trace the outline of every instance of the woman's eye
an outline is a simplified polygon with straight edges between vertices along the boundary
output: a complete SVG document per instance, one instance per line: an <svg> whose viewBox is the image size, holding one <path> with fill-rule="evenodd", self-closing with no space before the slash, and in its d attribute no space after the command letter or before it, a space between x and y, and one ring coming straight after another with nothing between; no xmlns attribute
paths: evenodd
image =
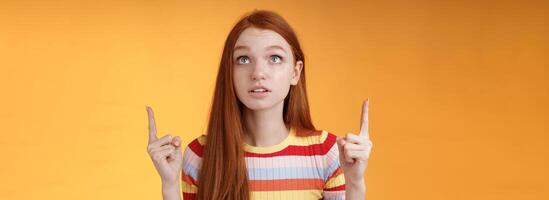
<svg viewBox="0 0 549 200"><path fill-rule="evenodd" d="M249 63L249 58L246 56L241 56L237 58L237 60L238 64L245 64Z"/></svg>
<svg viewBox="0 0 549 200"><path fill-rule="evenodd" d="M282 59L281 57L277 55L273 55L272 57L271 55L271 61L274 63L279 63L283 60Z"/></svg>

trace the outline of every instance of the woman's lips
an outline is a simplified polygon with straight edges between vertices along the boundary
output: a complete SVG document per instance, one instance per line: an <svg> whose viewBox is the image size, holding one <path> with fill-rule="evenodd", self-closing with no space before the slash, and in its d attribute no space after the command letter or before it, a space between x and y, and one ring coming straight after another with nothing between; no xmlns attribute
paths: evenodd
<svg viewBox="0 0 549 200"><path fill-rule="evenodd" d="M270 91L260 92L254 92L250 91L249 93L252 97L257 98L263 98L267 96L271 93Z"/></svg>

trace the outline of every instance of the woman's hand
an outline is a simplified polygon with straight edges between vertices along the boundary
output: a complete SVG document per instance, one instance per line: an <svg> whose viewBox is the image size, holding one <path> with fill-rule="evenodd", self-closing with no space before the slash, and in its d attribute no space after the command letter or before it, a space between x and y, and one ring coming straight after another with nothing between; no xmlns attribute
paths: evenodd
<svg viewBox="0 0 549 200"><path fill-rule="evenodd" d="M358 135L351 133L347 133L345 137L338 137L337 141L339 150L341 167L343 168L346 184L363 185L364 183L364 174L367 166L370 153L373 145L369 138L368 127L368 110L369 100L367 99L363 104L360 132Z"/></svg>
<svg viewBox="0 0 549 200"><path fill-rule="evenodd" d="M147 149L148 153L152 160L157 171L161 177L163 184L178 184L180 173L182 166L181 139L178 136L174 137L168 134L160 138L157 137L156 130L156 126L154 118L154 114L151 108L147 106L146 109L148 114L149 132L149 139Z"/></svg>

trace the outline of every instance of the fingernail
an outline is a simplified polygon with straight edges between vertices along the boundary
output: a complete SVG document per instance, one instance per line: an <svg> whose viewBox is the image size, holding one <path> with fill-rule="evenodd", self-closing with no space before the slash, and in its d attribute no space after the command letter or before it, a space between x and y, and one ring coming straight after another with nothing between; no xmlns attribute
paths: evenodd
<svg viewBox="0 0 549 200"><path fill-rule="evenodd" d="M175 142L174 143L176 146L180 146L180 141L181 143L180 139L181 140L179 136L176 136L175 138Z"/></svg>

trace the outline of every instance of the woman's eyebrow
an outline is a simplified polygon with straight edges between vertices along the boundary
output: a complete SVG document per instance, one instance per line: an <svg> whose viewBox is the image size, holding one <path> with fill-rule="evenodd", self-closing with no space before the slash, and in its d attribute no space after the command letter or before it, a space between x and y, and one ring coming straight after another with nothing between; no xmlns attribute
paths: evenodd
<svg viewBox="0 0 549 200"><path fill-rule="evenodd" d="M285 54L286 52L286 50L280 46L278 45L272 45L270 46L265 48L265 50L274 49L279 49L283 51Z"/></svg>
<svg viewBox="0 0 549 200"><path fill-rule="evenodd" d="M251 49L247 46L237 45L239 46L235 46L234 50L237 51L235 50L244 49L248 50Z"/></svg>
<svg viewBox="0 0 549 200"><path fill-rule="evenodd" d="M287 53L285 49L282 47L278 45L272 45L267 47L266 46L265 50L274 49L279 49L283 51L285 53ZM248 46L238 45L239 46L235 46L234 51L241 49L249 50L250 48Z"/></svg>

